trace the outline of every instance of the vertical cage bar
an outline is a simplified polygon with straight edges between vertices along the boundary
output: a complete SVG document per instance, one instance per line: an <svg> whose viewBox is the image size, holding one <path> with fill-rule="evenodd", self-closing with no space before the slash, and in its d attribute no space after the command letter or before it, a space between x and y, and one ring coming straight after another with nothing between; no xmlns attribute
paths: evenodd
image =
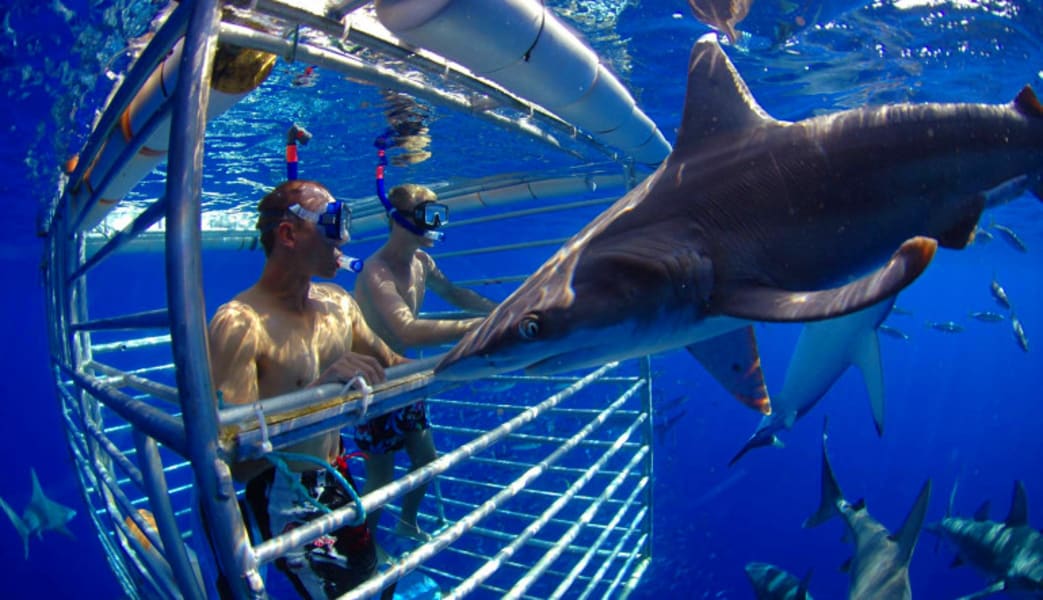
<svg viewBox="0 0 1043 600"><path fill-rule="evenodd" d="M220 14L220 3L216 0L196 0L187 29L171 125L172 132L168 163L166 235L166 261L167 291L176 374L189 446L189 451L199 492L205 526L210 530L217 562L237 598L264 595L263 584L253 565L252 555L236 500L230 470L217 453L218 425L209 368L201 262L201 202L203 147L211 78Z"/></svg>

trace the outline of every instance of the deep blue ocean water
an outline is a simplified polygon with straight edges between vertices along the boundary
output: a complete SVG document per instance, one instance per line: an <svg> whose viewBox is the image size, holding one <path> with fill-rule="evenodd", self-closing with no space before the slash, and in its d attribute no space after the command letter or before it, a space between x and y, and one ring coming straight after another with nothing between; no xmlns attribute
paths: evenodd
<svg viewBox="0 0 1043 600"><path fill-rule="evenodd" d="M941 251L926 274L898 298L909 313L888 319L911 339L882 338L888 404L886 434L878 439L870 421L866 394L857 373L847 373L811 415L785 436L787 448L755 451L730 470L726 463L755 427L758 417L732 400L681 351L655 357L657 400L680 405L685 415L656 440L655 557L638 597L751 598L742 567L752 560L775 563L800 576L812 568L811 592L818 598L843 597L847 578L837 567L851 552L838 521L807 531L800 526L818 503L821 417L830 415L830 450L838 479L848 499L865 498L872 513L891 529L899 527L924 479L935 481L928 521L942 517L950 490L958 479L956 511L965 514L991 499L994 519L1006 514L1014 479L1026 482L1032 524L1043 524L1043 441L1039 399L1043 384L1043 277L1043 205L1026 197L983 218L1015 228L1029 249L1021 254L999 238L959 251ZM4 597L121 597L84 509L64 439L49 367L40 268L42 245L35 233L39 211L54 196L58 165L82 144L98 102L106 96L105 65L118 67L124 39L140 34L148 17L109 2L8 2L1 6L0 72L3 145L0 149L0 192L9 225L0 246L0 261L7 284L3 306L10 322L3 362L0 456L5 458L0 495L19 512L28 501L31 466L51 497L82 512L71 524L76 540L51 533L31 542L28 562L13 527L0 518ZM765 110L787 120L869 103L904 101L1007 102L1027 83L1043 89L1043 12L1038 1L779 2L758 0L741 28L753 34L729 53ZM685 1L644 0L627 2L549 2L577 17L576 24L629 84L638 100L671 141L677 132L689 48L705 29L691 18ZM287 90L283 106L247 101L216 124L208 142L208 160L222 161L206 175L209 208L249 206L279 175L284 117L302 118L340 105L335 91ZM307 174L354 198L371 193L369 140L381 124L369 90L353 91L347 111L308 124L318 138L336 132L337 141L311 151ZM435 158L407 174L418 181L570 166L567 160L519 143L517 152L502 150L498 133L449 136L465 117L446 114L432 126ZM952 555L925 533L911 563L912 590L919 598L952 598L984 588L985 580L967 568L949 569ZM205 258L208 310L251 282L262 258L256 253L210 253ZM156 294L146 260L132 257L103 273L111 287L96 301L136 301ZM768 324L757 328L768 385L779 387L799 327ZM982 323L967 317L973 311L996 309L987 289L994 275L1004 284L1033 345L1029 354L1016 347L1009 323ZM966 331L951 335L925 327L925 321L960 321ZM285 86L300 65L280 65L267 86ZM452 277L471 277L452 262L443 265ZM803 29L792 22L793 9L807 16ZM526 258L538 265L550 250L544 248ZM463 247L449 240L446 251ZM575 231L583 222L563 224Z"/></svg>

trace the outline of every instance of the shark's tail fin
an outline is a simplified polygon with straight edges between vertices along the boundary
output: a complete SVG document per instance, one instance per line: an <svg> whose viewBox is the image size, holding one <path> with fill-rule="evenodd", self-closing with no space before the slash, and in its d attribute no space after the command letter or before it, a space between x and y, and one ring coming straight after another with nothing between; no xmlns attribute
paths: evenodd
<svg viewBox="0 0 1043 600"><path fill-rule="evenodd" d="M29 548L28 544L29 538L29 532L28 528L20 516L0 497L0 505L9 518L23 540L25 560L29 558Z"/></svg>
<svg viewBox="0 0 1043 600"><path fill-rule="evenodd" d="M902 563L908 563L915 548L919 533L922 527L926 512L931 490L931 480L927 480L923 485L911 510L900 530L891 537L899 546L899 557Z"/></svg>
<svg viewBox="0 0 1043 600"><path fill-rule="evenodd" d="M803 527L808 528L818 526L838 514L838 503L843 497L842 493L836 480L830 463L826 444L828 437L828 416L824 422L822 440L822 475L820 504L816 512L804 522Z"/></svg>

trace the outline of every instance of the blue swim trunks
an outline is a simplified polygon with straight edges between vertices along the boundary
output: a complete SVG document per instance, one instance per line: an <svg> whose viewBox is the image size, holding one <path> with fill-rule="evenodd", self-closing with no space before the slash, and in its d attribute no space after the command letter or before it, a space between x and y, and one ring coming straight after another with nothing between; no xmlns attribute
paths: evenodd
<svg viewBox="0 0 1043 600"><path fill-rule="evenodd" d="M427 404L422 400L410 405L375 418L363 424L358 425L355 430L354 438L358 448L364 451L376 454L388 454L402 449L405 444L404 434L408 432L422 431L430 428L427 412Z"/></svg>

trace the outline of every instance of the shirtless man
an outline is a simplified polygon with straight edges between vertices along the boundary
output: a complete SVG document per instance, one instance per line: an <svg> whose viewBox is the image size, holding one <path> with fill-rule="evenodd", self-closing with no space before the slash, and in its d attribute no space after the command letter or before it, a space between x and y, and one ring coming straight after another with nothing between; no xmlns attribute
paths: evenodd
<svg viewBox="0 0 1043 600"><path fill-rule="evenodd" d="M371 385L385 380L384 368L405 361L369 329L356 303L344 289L332 283L312 283L312 277L332 278L338 270L339 246L349 240L350 211L317 182L294 180L283 183L260 201L258 227L267 260L258 282L219 308L208 327L213 381L224 404L243 404L321 384L347 382L360 375ZM269 461L259 460L233 465L233 473L239 481L249 481L246 494L266 506L271 532L278 534L323 514L297 494L301 489L332 510L352 500L325 469L303 461L287 461L292 474L272 469ZM365 528L344 527L286 556L287 573L301 592L315 598L337 597L367 578L375 569L375 547ZM333 430L285 449L310 456L332 465L340 453L339 433Z"/></svg>
<svg viewBox="0 0 1043 600"><path fill-rule="evenodd" d="M497 304L471 290L454 285L438 268L434 260L423 248L431 247L438 236L437 229L448 220L448 207L438 203L434 192L423 186L408 184L393 188L389 193L385 207L389 212L390 232L387 242L367 260L356 282L354 292L367 321L378 335L396 351L402 353L408 349L457 341L483 318L454 319L418 319L417 313L423 302L427 287L457 307L478 314L488 314ZM394 452L405 448L415 469L435 459L437 455L428 422L425 401L419 402L356 427L355 440L359 447L367 452L365 492L374 490L393 480ZM416 489L403 497L402 516L396 527L397 533L421 540L428 538L417 526L417 512L427 486ZM374 511L368 517L371 529L375 530L380 512Z"/></svg>

